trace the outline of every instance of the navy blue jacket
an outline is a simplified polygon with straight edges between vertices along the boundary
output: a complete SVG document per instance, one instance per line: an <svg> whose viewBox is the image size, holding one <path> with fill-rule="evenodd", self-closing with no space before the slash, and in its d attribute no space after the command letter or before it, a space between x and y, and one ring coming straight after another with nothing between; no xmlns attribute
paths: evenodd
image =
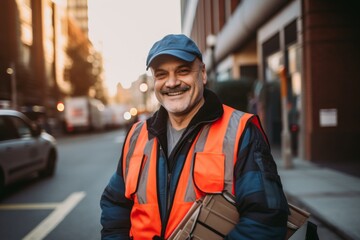
<svg viewBox="0 0 360 240"><path fill-rule="evenodd" d="M271 154L269 145L262 129L250 120L239 142L239 150L234 172L236 201L238 210L241 217L239 222L225 239L257 239L265 240L284 239L287 231L288 206L277 171L276 165ZM161 107L147 122L148 130L150 138L156 137L159 142L159 161L165 164L158 164L160 173L166 168L173 173L180 172L175 170L180 164L175 164L179 158L185 157L192 143L189 139L193 139L204 125L214 122L223 114L222 104L213 92L204 90L205 103L191 121L180 140L169 157L166 156L167 150L166 128L167 116L166 110ZM120 159L117 171L112 176L102 195L100 204L102 211L101 217L102 231L102 239L129 239L130 219L130 213L133 203L124 196L125 188ZM164 234L168 213L165 207L168 195L171 201L177 186L166 186L166 176L158 175L158 181L165 184L159 186L159 208L164 228L162 234ZM174 183L180 174L172 174ZM166 189L170 189L170 193L165 195Z"/></svg>

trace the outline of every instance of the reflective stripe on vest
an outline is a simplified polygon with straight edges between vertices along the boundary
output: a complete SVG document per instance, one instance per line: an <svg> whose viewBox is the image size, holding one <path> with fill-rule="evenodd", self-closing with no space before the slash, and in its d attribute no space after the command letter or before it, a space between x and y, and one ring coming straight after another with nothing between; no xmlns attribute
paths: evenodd
<svg viewBox="0 0 360 240"><path fill-rule="evenodd" d="M165 238L169 237L172 232L178 225L192 205L196 200L208 193L218 193L226 190L232 193L234 188L233 173L234 164L237 158L238 147L238 143L248 120L253 115L234 110L234 109L224 105L224 113L222 117L211 125L206 125L197 136L188 153L182 170L174 198L173 203L165 233ZM155 235L160 236L162 227L157 196L157 184L156 180L157 172L156 166L157 160L157 152L158 144L156 138L149 140L146 128L146 122L140 122L131 129L124 147L123 170L126 188L125 192L125 196L135 202L131 212L131 235L136 239L151 239Z"/></svg>

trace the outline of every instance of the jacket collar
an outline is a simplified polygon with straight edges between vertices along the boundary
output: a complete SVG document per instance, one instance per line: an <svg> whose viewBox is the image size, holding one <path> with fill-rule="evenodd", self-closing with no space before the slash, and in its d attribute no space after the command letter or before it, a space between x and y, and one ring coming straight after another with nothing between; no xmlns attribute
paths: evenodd
<svg viewBox="0 0 360 240"><path fill-rule="evenodd" d="M203 105L195 115L189 124L186 131L192 127L201 124L209 123L214 121L218 119L218 118L222 116L223 112L222 104L216 94L205 87L204 91L204 95L205 101ZM161 106L159 110L155 112L153 116L147 120L147 126L149 133L149 138L157 137L166 135L166 129L168 117L168 114L165 108Z"/></svg>

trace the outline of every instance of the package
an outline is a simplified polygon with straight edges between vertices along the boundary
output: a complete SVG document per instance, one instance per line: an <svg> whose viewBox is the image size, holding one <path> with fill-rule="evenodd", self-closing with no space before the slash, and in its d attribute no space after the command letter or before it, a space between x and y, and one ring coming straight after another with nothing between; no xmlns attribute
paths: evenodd
<svg viewBox="0 0 360 240"><path fill-rule="evenodd" d="M307 223L309 216L310 218L310 213L307 212L291 204L289 204L290 214L288 217L288 221L287 226L288 227L286 239L292 239L290 240L301 239L305 239L307 227Z"/></svg>
<svg viewBox="0 0 360 240"><path fill-rule="evenodd" d="M235 200L234 196L226 192L219 194L206 195L203 199L196 201L178 227L168 239L171 240L182 240L191 239L196 240L207 239L218 240L222 239L232 230L239 220L239 215L235 205ZM289 239L299 228L305 224L310 215L310 214L290 204L289 205L290 213L288 221L288 226L287 239Z"/></svg>

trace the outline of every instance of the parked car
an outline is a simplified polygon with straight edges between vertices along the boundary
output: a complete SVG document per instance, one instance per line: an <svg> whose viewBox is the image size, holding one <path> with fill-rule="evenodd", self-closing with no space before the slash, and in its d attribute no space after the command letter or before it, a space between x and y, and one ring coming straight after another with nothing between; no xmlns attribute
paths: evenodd
<svg viewBox="0 0 360 240"><path fill-rule="evenodd" d="M25 178L31 174L36 173L41 177L49 177L54 175L56 166L57 156L57 150L56 141L54 137L43 131L39 124L32 121L19 111L0 109L0 193L2 193L5 187L10 184Z"/></svg>

